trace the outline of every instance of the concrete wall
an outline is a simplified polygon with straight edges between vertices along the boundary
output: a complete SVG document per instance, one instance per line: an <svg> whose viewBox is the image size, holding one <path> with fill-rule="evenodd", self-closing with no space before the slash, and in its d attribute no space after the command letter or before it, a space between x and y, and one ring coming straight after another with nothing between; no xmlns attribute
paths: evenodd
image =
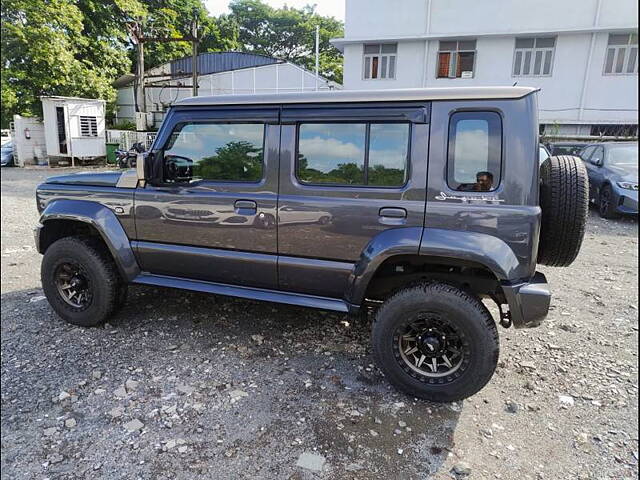
<svg viewBox="0 0 640 480"><path fill-rule="evenodd" d="M13 127L14 157L16 165L20 166L38 164L43 164L46 160L46 146L44 128L42 121L38 118L34 117L23 117L18 115L14 115L13 120ZM30 139L25 137L25 129L29 130Z"/></svg>
<svg viewBox="0 0 640 480"><path fill-rule="evenodd" d="M541 89L539 96L540 119L542 123L638 123L638 75L603 75L608 35L608 31L619 31L621 27L637 32L638 3L633 0L521 0L399 0L391 2L382 0L346 0L345 42L336 42L344 50L344 89L365 89L489 85L514 85L533 86ZM542 32L557 37L551 77L513 77L512 72L516 35L524 32ZM437 50L441 39L464 37L476 39L476 55L474 77L470 79L436 79ZM396 79L363 79L363 44L377 41L398 42Z"/></svg>

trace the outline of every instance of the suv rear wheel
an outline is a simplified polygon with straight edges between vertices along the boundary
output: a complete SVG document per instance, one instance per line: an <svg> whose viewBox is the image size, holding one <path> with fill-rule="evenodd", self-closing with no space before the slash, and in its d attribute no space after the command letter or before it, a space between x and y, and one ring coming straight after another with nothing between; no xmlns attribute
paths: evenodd
<svg viewBox="0 0 640 480"><path fill-rule="evenodd" d="M378 311L373 324L372 339L374 356L379 367L393 386L409 395L436 402L449 402L464 399L478 392L490 379L495 371L499 354L499 344L496 326L489 312L479 299L453 286L437 283L425 283L402 290L388 299Z"/></svg>
<svg viewBox="0 0 640 480"><path fill-rule="evenodd" d="M46 251L43 258L41 270L41 279L44 293L55 312L62 318L72 324L82 326L94 326L102 323L124 303L126 292L115 265L106 248L99 240L91 237L73 236L63 238L53 243Z"/></svg>

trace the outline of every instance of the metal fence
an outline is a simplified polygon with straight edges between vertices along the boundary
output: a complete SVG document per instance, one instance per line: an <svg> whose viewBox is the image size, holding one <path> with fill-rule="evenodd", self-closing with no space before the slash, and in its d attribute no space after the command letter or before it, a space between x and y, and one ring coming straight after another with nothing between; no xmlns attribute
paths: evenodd
<svg viewBox="0 0 640 480"><path fill-rule="evenodd" d="M124 130L106 130L106 143L118 143L120 149L126 150L130 149L133 144L139 142L144 144L147 151L151 146L156 136L156 132L144 132Z"/></svg>

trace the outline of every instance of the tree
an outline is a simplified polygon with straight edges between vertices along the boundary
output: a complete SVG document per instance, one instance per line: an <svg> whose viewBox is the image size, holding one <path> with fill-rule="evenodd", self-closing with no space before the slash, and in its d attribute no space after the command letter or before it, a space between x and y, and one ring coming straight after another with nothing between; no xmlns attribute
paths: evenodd
<svg viewBox="0 0 640 480"><path fill-rule="evenodd" d="M81 96L104 99L113 104L116 92L110 84L116 77L129 70L131 63L122 49L127 40L118 28L118 21L128 14L140 14L145 10L137 0L115 0L111 2L96 0L6 0L1 3L2 29L1 55L2 69L1 95L2 99L1 123L5 127L15 113L26 115L39 115L41 110L39 96L46 95Z"/></svg>
<svg viewBox="0 0 640 480"><path fill-rule="evenodd" d="M281 58L303 66L311 70L315 68L315 26L320 25L320 73L325 77L340 83L342 79L342 55L328 42L331 38L343 36L343 23L334 18L320 16L315 11L315 6L308 5L300 9L285 7L278 9L273 8L259 0L234 0L229 6L231 12L228 17L238 25L238 40L241 48L245 51Z"/></svg>

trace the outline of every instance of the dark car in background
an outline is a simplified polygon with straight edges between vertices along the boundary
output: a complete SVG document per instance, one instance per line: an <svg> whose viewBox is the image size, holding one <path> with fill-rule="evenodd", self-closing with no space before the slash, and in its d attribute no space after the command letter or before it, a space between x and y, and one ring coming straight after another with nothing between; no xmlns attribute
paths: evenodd
<svg viewBox="0 0 640 480"><path fill-rule="evenodd" d="M553 142L547 144L547 148L552 156L563 155L571 155L578 156L581 151L589 144L585 143L564 142Z"/></svg>
<svg viewBox="0 0 640 480"><path fill-rule="evenodd" d="M592 143L580 152L580 156L585 163L589 177L590 191L590 199L597 205L600 215L604 218L615 218L623 214L638 215L638 144L633 142Z"/></svg>
<svg viewBox="0 0 640 480"><path fill-rule="evenodd" d="M9 141L2 145L0 149L0 165L4 167L5 166L14 166L14 155L13 142Z"/></svg>

